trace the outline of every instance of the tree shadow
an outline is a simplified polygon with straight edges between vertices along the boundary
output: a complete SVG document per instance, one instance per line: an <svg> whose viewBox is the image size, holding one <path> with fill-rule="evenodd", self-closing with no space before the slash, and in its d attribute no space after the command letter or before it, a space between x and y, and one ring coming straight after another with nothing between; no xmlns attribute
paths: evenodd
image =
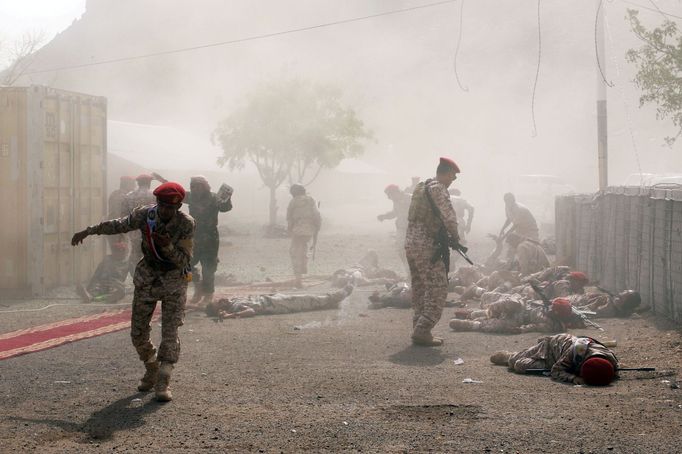
<svg viewBox="0 0 682 454"><path fill-rule="evenodd" d="M402 350L389 356L389 361L395 364L410 366L419 366L424 367L435 366L442 363L446 358L441 349L409 345Z"/></svg>
<svg viewBox="0 0 682 454"><path fill-rule="evenodd" d="M109 440L117 431L128 430L140 427L146 424L144 417L148 414L155 412L163 405L153 399L138 407L130 407L131 401L137 398L142 399L147 393L135 393L129 396L122 398L91 414L89 418L81 424L71 421L55 419L38 419L18 417L10 417L10 419L19 422L43 424L58 428L69 433L80 433L92 439L101 440Z"/></svg>

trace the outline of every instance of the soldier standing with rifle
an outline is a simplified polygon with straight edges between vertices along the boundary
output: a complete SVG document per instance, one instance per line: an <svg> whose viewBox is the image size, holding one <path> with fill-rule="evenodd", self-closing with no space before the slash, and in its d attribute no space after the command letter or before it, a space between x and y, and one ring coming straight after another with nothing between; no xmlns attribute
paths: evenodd
<svg viewBox="0 0 682 454"><path fill-rule="evenodd" d="M97 224L74 234L71 243L74 247L91 235L113 235L139 230L143 240L141 245L143 257L137 264L133 280L135 288L132 305L131 332L132 342L147 371L138 386L138 391L148 391L154 388L157 400L164 402L172 400L169 383L174 364L178 361L180 350L178 331L183 322L188 282L191 278L189 265L192 254L195 223L190 216L180 211L186 190L179 184L167 181L153 191L157 204L134 208L129 215ZM150 339L152 317L158 301L161 301L161 342L157 351Z"/></svg>
<svg viewBox="0 0 682 454"><path fill-rule="evenodd" d="M436 177L417 184L412 196L409 212L405 247L407 259L411 274L414 316L413 322L412 342L416 345L433 347L442 345L443 339L433 337L431 330L440 320L447 296L448 286L447 275L449 267L449 248L460 249L459 242L457 216L451 204L448 188L457 177L461 170L452 159L442 157L436 171Z"/></svg>
<svg viewBox="0 0 682 454"><path fill-rule="evenodd" d="M307 273L308 249L308 243L313 237L313 248L316 247L318 233L321 225L321 217L318 209L315 200L307 194L304 186L300 184L293 184L290 189L290 193L292 197L287 209L287 216L288 232L291 237L290 255L295 279L295 288L302 288L302 275Z"/></svg>

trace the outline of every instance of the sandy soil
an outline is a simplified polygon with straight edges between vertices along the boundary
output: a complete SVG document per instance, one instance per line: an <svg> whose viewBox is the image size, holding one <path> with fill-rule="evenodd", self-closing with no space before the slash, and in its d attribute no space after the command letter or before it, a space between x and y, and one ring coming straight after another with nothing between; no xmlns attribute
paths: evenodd
<svg viewBox="0 0 682 454"><path fill-rule="evenodd" d="M623 379L608 388L575 387L556 383L546 378L514 375L488 362L489 354L500 349L518 349L532 344L538 335L500 336L450 332L446 324L454 309L447 309L435 332L447 340L443 349L412 348L409 341L410 311L393 309L370 311L366 309L368 289L358 289L338 310L215 322L199 314L189 314L181 331L182 355L173 379L174 402L162 405L134 390L143 370L124 331L0 362L0 452L261 452L340 451L394 452L586 452L677 453L682 439L682 391L670 387L677 377L659 373L623 373ZM624 366L655 366L661 371L681 368L682 337L676 328L650 315L634 319L603 321L607 333L583 332L618 341L617 353ZM240 281L288 278L288 241L243 236L227 238L222 250L221 272L234 274ZM376 248L390 266L400 269L389 238L339 234L322 240L311 273L324 274L354 262L368 247ZM41 311L0 314L0 333L67 317L104 310L99 307L70 306ZM2 301L11 310L43 307L48 301ZM325 292L325 285L317 285L308 291ZM466 377L483 383L463 384Z"/></svg>

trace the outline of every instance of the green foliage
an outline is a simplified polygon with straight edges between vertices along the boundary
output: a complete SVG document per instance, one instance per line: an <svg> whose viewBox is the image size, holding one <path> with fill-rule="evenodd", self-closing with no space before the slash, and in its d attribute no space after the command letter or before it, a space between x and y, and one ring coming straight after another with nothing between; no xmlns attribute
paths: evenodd
<svg viewBox="0 0 682 454"><path fill-rule="evenodd" d="M354 110L343 105L340 91L332 87L315 85L301 80L289 80L265 85L250 95L244 104L218 125L212 136L213 142L221 145L224 154L218 159L218 164L233 169L242 169L248 160L255 165L264 184L271 188L277 188L285 181L308 184L314 180L322 168L333 168L346 158L357 156L363 153L365 142L372 139L372 135L357 116Z"/></svg>
<svg viewBox="0 0 682 454"><path fill-rule="evenodd" d="M637 10L627 10L632 30L639 39L643 41L644 45L638 49L630 49L626 55L629 61L638 65L638 71L634 80L643 93L640 98L640 107L646 103L655 103L657 107L657 118L661 119L670 118L675 126L679 129L676 136L664 139L671 146L682 133L682 37L676 24L669 20L665 20L662 25L650 31L643 26L639 19Z"/></svg>

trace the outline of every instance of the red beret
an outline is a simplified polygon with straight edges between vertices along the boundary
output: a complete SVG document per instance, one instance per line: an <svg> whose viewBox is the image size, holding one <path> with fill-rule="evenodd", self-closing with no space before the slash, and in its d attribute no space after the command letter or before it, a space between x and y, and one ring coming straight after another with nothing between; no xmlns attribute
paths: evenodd
<svg viewBox="0 0 682 454"><path fill-rule="evenodd" d="M157 197L157 201L167 204L171 204L173 205L178 204L182 202L185 196L185 191L183 187L178 183L172 182L167 182L160 185L153 191L153 195Z"/></svg>
<svg viewBox="0 0 682 454"><path fill-rule="evenodd" d="M452 159L445 157L440 157L440 164L445 165L449 167L457 173L461 173L461 172L457 164Z"/></svg>
<svg viewBox="0 0 682 454"><path fill-rule="evenodd" d="M570 317L572 314L572 307L571 303L568 299L564 298L555 298L552 302L551 306L551 310L558 316L565 319Z"/></svg>
<svg viewBox="0 0 682 454"><path fill-rule="evenodd" d="M576 271L569 273L569 278L573 280L579 281L587 283L589 280L586 274L582 272Z"/></svg>
<svg viewBox="0 0 682 454"><path fill-rule="evenodd" d="M580 376L584 379L586 384L594 386L605 386L611 383L615 376L615 369L612 363L605 358L597 356L593 356L584 361L580 369Z"/></svg>
<svg viewBox="0 0 682 454"><path fill-rule="evenodd" d="M151 181L155 178L151 175L147 174L139 174L135 179L135 180L140 181Z"/></svg>
<svg viewBox="0 0 682 454"><path fill-rule="evenodd" d="M397 185L393 184L389 184L385 189L384 192L388 194L389 193L393 192L400 191L400 189Z"/></svg>

